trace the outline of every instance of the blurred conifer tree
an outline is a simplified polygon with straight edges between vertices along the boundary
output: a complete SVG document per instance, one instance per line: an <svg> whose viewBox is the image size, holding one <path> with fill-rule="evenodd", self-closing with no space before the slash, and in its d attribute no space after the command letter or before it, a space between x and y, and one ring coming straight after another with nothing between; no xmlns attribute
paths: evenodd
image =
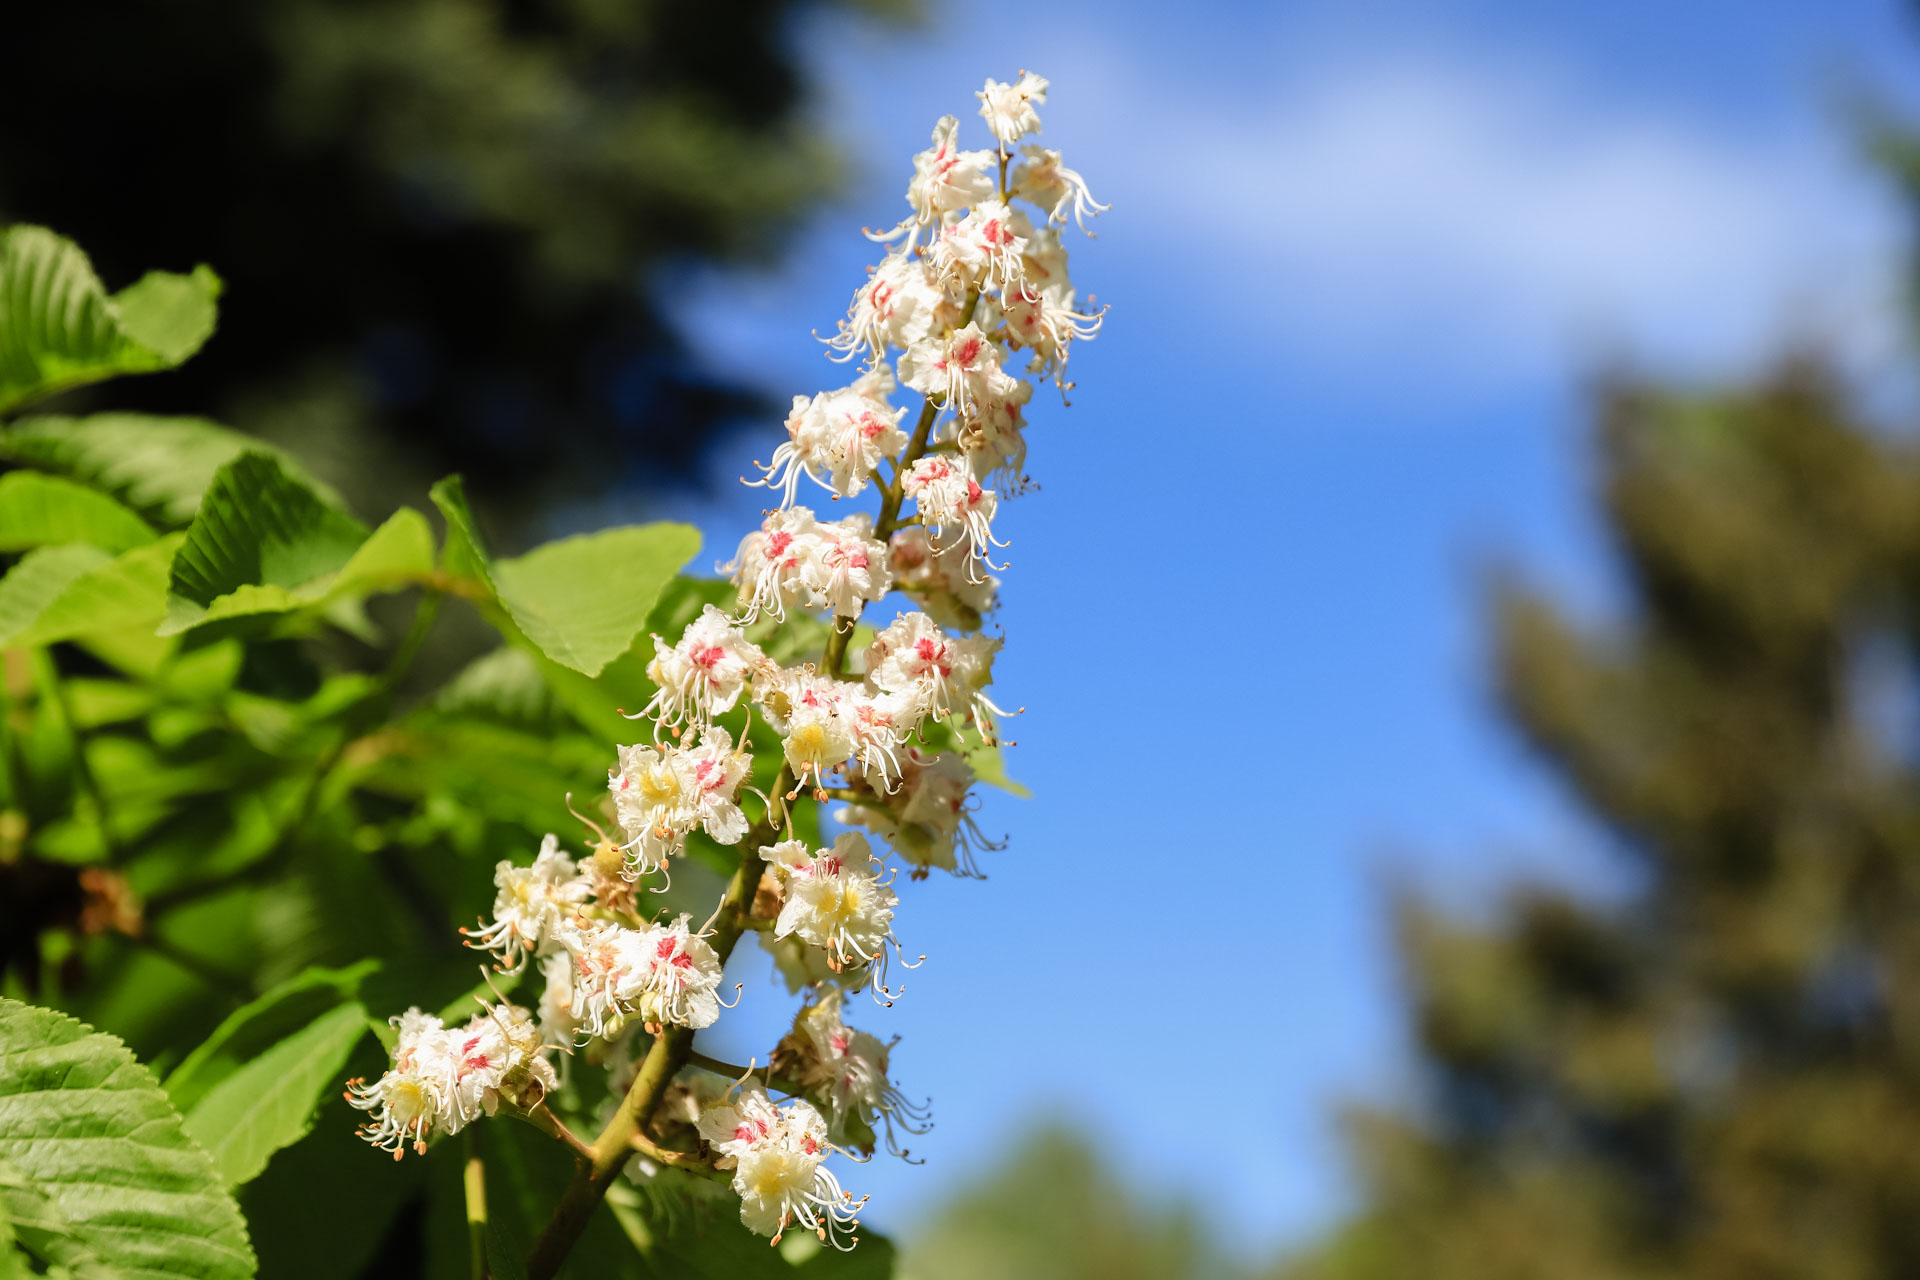
<svg viewBox="0 0 1920 1280"><path fill-rule="evenodd" d="M1881 1280L1920 1275L1920 516L1920 467L1911 442L1865 428L1821 369L1796 361L1755 388L1706 398L1622 385L1603 396L1599 436L1606 511L1625 569L1632 610L1611 628L1579 626L1537 593L1509 588L1498 601L1499 675L1508 713L1630 860L1632 890L1619 902L1588 902L1542 888L1518 891L1483 928L1406 901L1398 918L1429 1102L1416 1116L1363 1112L1352 1124L1371 1204L1323 1253L1289 1273L1304 1280L1724 1277L1728 1280Z"/></svg>
<svg viewBox="0 0 1920 1280"><path fill-rule="evenodd" d="M116 390L116 406L206 413L291 444L369 510L385 510L439 474L459 469L501 515L693 461L719 420L749 404L743 392L702 375L661 319L662 268L686 261L765 255L839 176L834 152L800 117L806 87L791 39L809 0L748 0L720 5L651 0L124 0L106 5L23 5L7 16L7 94L19 109L0 112L0 220L39 221L81 241L114 288L154 265L213 264L229 284L219 339L177 376ZM853 10L905 12L914 0L841 0Z"/></svg>

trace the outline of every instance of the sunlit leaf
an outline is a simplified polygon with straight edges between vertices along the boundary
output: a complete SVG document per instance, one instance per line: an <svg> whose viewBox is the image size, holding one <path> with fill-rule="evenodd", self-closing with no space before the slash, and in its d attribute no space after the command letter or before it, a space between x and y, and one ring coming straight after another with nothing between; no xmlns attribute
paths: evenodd
<svg viewBox="0 0 1920 1280"><path fill-rule="evenodd" d="M313 478L292 456L268 443L202 418L105 413L84 417L37 416L23 419L0 432L0 457L61 474L111 494L147 518L168 526L184 526L192 519L216 473L244 453L263 453L277 460L284 471L333 505L341 505L339 495Z"/></svg>
<svg viewBox="0 0 1920 1280"><path fill-rule="evenodd" d="M355 1045L368 1034L366 1009L355 1002L333 1009L257 1056L210 1089L185 1117L186 1132L206 1149L229 1186L246 1182L263 1170L273 1153L307 1135L320 1102L338 1089L346 1060Z"/></svg>
<svg viewBox="0 0 1920 1280"><path fill-rule="evenodd" d="M50 544L83 543L116 553L153 541L156 533L145 521L109 496L67 479L28 471L14 471L0 477L0 551L13 552Z"/></svg>
<svg viewBox="0 0 1920 1280"><path fill-rule="evenodd" d="M142 628L151 631L164 615L168 566L182 538L177 533L114 557L94 547L76 544L40 548L26 554L0 582L0 646L46 645L55 641Z"/></svg>
<svg viewBox="0 0 1920 1280"><path fill-rule="evenodd" d="M212 271L202 266L186 277L155 271L116 297L108 295L81 249L48 229L22 225L0 232L0 413L54 392L120 375L171 368L193 354L213 331L220 281Z"/></svg>
<svg viewBox="0 0 1920 1280"><path fill-rule="evenodd" d="M275 1045L329 1011L356 998L364 982L380 968L376 962L366 961L342 968L310 968L276 986L230 1015L166 1077L165 1087L177 1108L191 1113L210 1090Z"/></svg>
<svg viewBox="0 0 1920 1280"><path fill-rule="evenodd" d="M622 527L555 541L514 559L492 561L486 554L457 476L438 483L430 494L448 522L447 570L475 580L488 590L512 624L514 639L524 639L550 660L592 677L633 646L663 589L699 550L699 534L689 526L669 523Z"/></svg>
<svg viewBox="0 0 1920 1280"><path fill-rule="evenodd" d="M205 623L238 617L320 607L351 594L395 589L432 572L432 536L422 515L404 507L370 535L362 524L331 504L267 455L249 453L234 460L216 475L171 566L167 615L161 634L175 634Z"/></svg>

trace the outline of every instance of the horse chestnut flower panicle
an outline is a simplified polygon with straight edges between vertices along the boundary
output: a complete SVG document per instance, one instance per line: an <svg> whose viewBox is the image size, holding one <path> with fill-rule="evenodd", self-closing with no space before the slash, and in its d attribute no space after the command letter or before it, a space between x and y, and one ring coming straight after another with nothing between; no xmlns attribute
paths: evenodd
<svg viewBox="0 0 1920 1280"><path fill-rule="evenodd" d="M898 867L979 876L979 856L1001 848L977 827L976 765L988 776L1002 710L988 695L1001 638L979 633L998 600L993 523L1003 503L1027 493L1032 382L1007 371L1016 352L1034 375L1062 380L1070 348L1097 336L1106 313L1078 303L1060 233L1107 210L1057 152L1028 144L1051 86L1025 71L1013 82L988 81L977 97L993 146L967 150L957 117L942 117L907 180L908 217L871 240L887 246L827 344L830 358L863 366L848 385L794 398L771 462L750 482L780 495L728 564L733 603L708 602L675 638L652 635L643 741L617 747L599 820L579 861L548 834L530 863L498 862L492 918L462 932L494 961L487 981L532 989L538 1016L502 997L460 1027L414 1009L399 1017L389 1068L374 1082L348 1082L365 1139L397 1156L506 1107L585 1152L645 1153L639 1173L690 1163L733 1183L745 1226L775 1240L796 1224L837 1248L852 1248L860 1205L826 1166L836 1151L865 1150L928 1130L928 1116L888 1076L893 1043L844 1022L843 994L866 989L888 1004L887 964L900 959ZM758 933L803 1005L770 1056L769 1082L792 1097L776 1105L754 1074L695 1054L692 1033L719 1020L724 965L745 934ZM706 923L649 910L690 845L704 863L719 857L726 887ZM550 1280L608 1182L596 1172L571 1184L526 1266L534 1280ZM587 1069L604 1069L621 1104L591 1144L569 1127L605 1120L596 1090L573 1087ZM828 521L797 501L803 477L841 501L865 497L874 506ZM803 840L795 805L842 800L832 819L857 829ZM862 614L897 587L918 605L866 637ZM564 1075L549 1060L556 1052L576 1055ZM896 405L901 390L919 393L919 406Z"/></svg>

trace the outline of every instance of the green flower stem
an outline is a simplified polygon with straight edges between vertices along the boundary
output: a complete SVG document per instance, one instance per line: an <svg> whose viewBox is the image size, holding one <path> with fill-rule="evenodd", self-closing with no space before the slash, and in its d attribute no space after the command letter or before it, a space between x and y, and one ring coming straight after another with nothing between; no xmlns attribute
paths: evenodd
<svg viewBox="0 0 1920 1280"><path fill-rule="evenodd" d="M470 1124L464 1132L466 1156L463 1173L463 1185L470 1260L469 1271L470 1280L489 1280L485 1241L487 1218L484 1165L480 1145L479 1126Z"/></svg>

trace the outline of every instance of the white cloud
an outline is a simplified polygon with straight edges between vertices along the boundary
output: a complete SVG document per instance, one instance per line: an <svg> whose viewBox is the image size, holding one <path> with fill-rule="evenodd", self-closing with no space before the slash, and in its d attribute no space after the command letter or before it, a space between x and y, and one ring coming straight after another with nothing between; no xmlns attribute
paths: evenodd
<svg viewBox="0 0 1920 1280"><path fill-rule="evenodd" d="M1398 375L1441 367L1475 381L1565 371L1569 356L1618 353L1678 370L1723 371L1757 359L1786 339L1818 338L1872 362L1894 337L1902 218L1835 124L1802 137L1743 136L1701 120L1647 111L1497 60L1473 67L1429 60L1414 64L1336 65L1301 81L1280 76L1261 100L1207 101L1204 89L1151 102L1120 94L1101 108L1114 125L1075 156L1133 219L1147 214L1158 226L1140 232L1199 247L1206 274L1236 295L1240 314L1294 347L1340 363L1392 359ZM1084 81L1114 87L1143 82L1108 68Z"/></svg>

